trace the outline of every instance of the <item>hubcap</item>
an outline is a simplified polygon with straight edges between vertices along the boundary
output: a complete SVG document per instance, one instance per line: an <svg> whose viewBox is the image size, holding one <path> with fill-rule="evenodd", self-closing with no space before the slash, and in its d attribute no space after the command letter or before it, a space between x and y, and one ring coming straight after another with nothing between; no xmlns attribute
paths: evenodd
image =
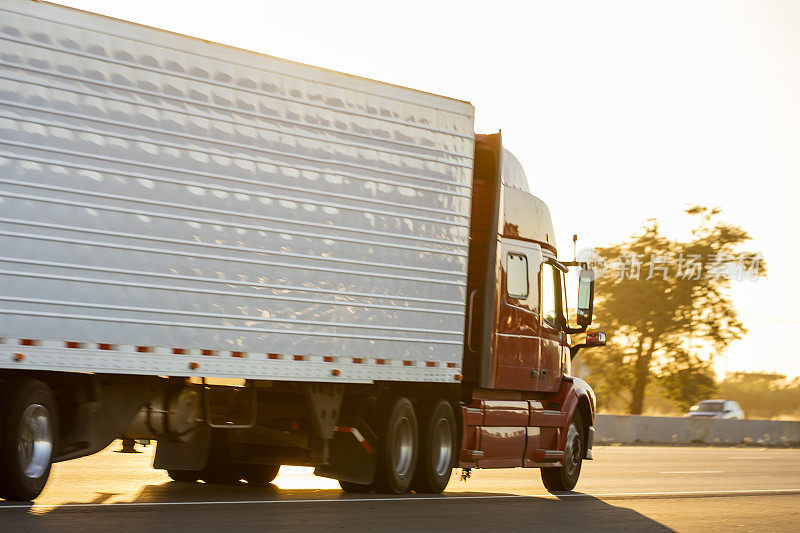
<svg viewBox="0 0 800 533"><path fill-rule="evenodd" d="M395 474L401 478L409 474L413 456L413 430L411 420L404 416L398 420L395 427L393 449L393 465Z"/></svg>
<svg viewBox="0 0 800 533"><path fill-rule="evenodd" d="M580 436L575 425L571 424L568 431L567 448L565 451L565 464L567 476L572 478L578 475L582 459L582 445Z"/></svg>
<svg viewBox="0 0 800 533"><path fill-rule="evenodd" d="M431 443L432 463L435 473L439 476L443 476L447 474L450 468L453 451L453 440L450 425L450 421L446 418L440 418L437 422L433 432L433 438Z"/></svg>
<svg viewBox="0 0 800 533"><path fill-rule="evenodd" d="M20 465L25 476L31 478L39 478L44 474L49 465L53 447L53 436L49 412L42 404L31 404L24 411L20 421L20 435L18 445L18 456Z"/></svg>

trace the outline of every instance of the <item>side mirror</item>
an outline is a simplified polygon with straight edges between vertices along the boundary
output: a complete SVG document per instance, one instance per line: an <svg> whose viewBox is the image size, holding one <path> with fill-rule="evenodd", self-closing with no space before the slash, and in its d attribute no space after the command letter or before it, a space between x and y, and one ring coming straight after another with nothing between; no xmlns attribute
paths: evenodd
<svg viewBox="0 0 800 533"><path fill-rule="evenodd" d="M598 347L606 345L606 337L605 333L599 332L586 333L586 337L585 341L586 347Z"/></svg>
<svg viewBox="0 0 800 533"><path fill-rule="evenodd" d="M570 358L574 359L580 349L584 348L606 346L606 337L605 333L599 332L592 332L586 334L585 342L574 346L570 347Z"/></svg>
<svg viewBox="0 0 800 533"><path fill-rule="evenodd" d="M579 275L579 284L577 304L577 315L576 319L579 326L586 326L591 325L593 313L594 285L594 270L582 269Z"/></svg>

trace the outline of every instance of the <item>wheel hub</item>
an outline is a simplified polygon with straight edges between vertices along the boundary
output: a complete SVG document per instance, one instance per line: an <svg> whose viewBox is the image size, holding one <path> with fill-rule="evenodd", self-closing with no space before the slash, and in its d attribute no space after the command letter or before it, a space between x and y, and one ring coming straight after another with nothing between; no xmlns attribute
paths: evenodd
<svg viewBox="0 0 800 533"><path fill-rule="evenodd" d="M395 473L401 477L405 476L409 474L413 456L413 445L414 435L411 420L407 417L403 417L396 423L393 451L393 465Z"/></svg>
<svg viewBox="0 0 800 533"><path fill-rule="evenodd" d="M48 468L53 449L53 435L49 411L42 404L31 404L24 411L20 421L20 435L18 445L19 462L25 476L31 478L40 478Z"/></svg>
<svg viewBox="0 0 800 533"><path fill-rule="evenodd" d="M449 471L453 454L453 442L449 419L443 417L437 421L433 434L432 451L433 457L432 464L434 468L434 472L440 477L446 475Z"/></svg>

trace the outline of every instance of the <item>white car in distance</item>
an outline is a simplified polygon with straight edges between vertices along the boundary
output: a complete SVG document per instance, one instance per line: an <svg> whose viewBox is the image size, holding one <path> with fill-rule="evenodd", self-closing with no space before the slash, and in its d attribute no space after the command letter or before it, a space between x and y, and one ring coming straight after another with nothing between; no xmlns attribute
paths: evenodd
<svg viewBox="0 0 800 533"><path fill-rule="evenodd" d="M716 400L704 400L697 403L691 407L689 411L685 416L690 417L699 417L723 419L745 419L744 412L736 401L730 400Z"/></svg>

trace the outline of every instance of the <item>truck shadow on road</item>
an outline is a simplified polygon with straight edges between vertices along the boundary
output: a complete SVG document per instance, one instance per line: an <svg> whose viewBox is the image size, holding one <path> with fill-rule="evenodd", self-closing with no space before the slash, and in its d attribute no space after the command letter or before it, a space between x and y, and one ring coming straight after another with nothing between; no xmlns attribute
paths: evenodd
<svg viewBox="0 0 800 533"><path fill-rule="evenodd" d="M430 531L502 531L512 528L525 530L551 528L572 531L644 531L667 532L671 529L629 508L615 506L591 496L577 493L559 496L526 496L489 492L451 492L436 496L412 494L397 496L370 494L347 494L337 490L279 489L271 485L262 487L205 485L201 483L171 482L144 486L134 498L100 494L95 498L56 505L38 504L32 506L3 509L5 502L0 501L0 523L10 531L135 531L139 530L179 532L187 528L220 532L235 529L277 529L283 531Z"/></svg>

